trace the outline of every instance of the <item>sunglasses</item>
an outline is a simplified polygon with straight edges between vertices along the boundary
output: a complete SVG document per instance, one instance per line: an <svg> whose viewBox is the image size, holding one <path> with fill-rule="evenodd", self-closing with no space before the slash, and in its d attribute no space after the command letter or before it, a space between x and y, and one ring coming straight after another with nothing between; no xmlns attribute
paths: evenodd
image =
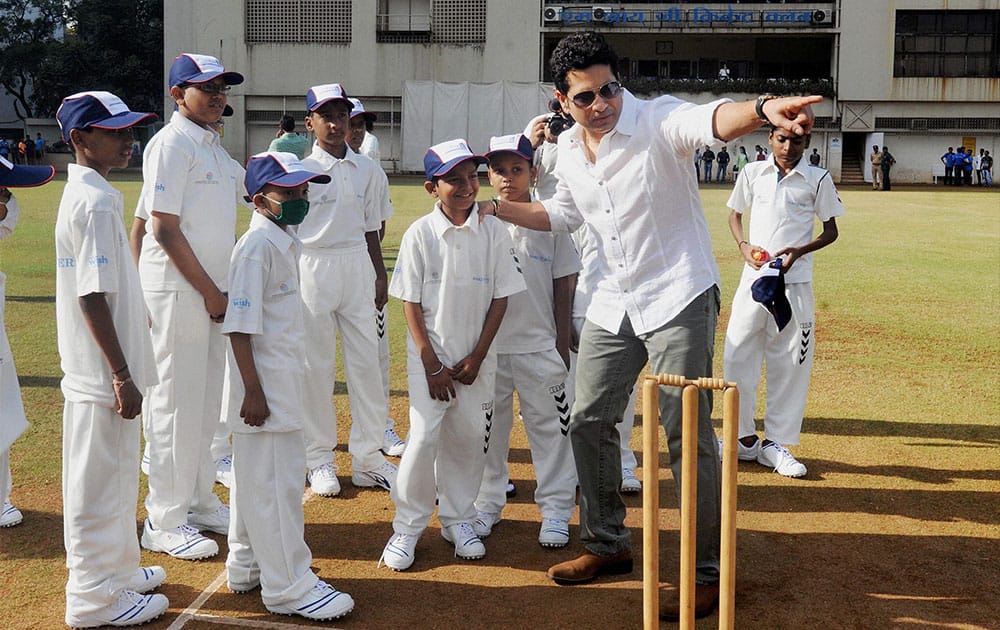
<svg viewBox="0 0 1000 630"><path fill-rule="evenodd" d="M610 81L596 90L589 90L577 93L576 95L572 96L570 100L576 105L581 108L586 108L592 105L598 94L605 100L613 99L621 93L622 87L618 81Z"/></svg>
<svg viewBox="0 0 1000 630"><path fill-rule="evenodd" d="M205 83L197 83L195 84L187 84L181 87L189 87L194 88L206 94L226 94L231 90L231 86L223 84Z"/></svg>

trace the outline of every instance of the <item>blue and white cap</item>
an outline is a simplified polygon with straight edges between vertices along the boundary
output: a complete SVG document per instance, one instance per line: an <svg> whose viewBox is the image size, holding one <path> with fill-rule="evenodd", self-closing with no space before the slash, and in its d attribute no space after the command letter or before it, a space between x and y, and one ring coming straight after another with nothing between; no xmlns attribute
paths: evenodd
<svg viewBox="0 0 1000 630"><path fill-rule="evenodd" d="M792 317L792 311L790 303L787 297L784 278L784 271L782 267L782 258L778 257L770 263L760 268L751 286L751 292L753 300L761 304L773 317L780 332L790 321Z"/></svg>
<svg viewBox="0 0 1000 630"><path fill-rule="evenodd" d="M353 108L354 105L352 101L347 95L343 87L340 83L319 85L311 87L307 93L306 98L307 110L311 113L326 103L332 101L340 101L346 104L349 108Z"/></svg>
<svg viewBox="0 0 1000 630"><path fill-rule="evenodd" d="M12 188L41 186L53 178L55 171L54 166L38 166L16 165L1 157L0 158L0 187Z"/></svg>
<svg viewBox="0 0 1000 630"><path fill-rule="evenodd" d="M183 84L196 84L208 82L221 75L227 85L237 85L245 82L242 74L231 71L226 71L218 59L211 56L192 53L182 53L173 60L169 74L169 86L173 87Z"/></svg>
<svg viewBox="0 0 1000 630"><path fill-rule="evenodd" d="M250 157L246 165L245 186L248 193L251 197L259 192L265 186L269 184L281 187L293 187L312 181L319 183L328 183L332 180L328 175L311 171L305 168L299 159L294 154L285 152L262 152Z"/></svg>
<svg viewBox="0 0 1000 630"><path fill-rule="evenodd" d="M427 181L432 181L434 177L445 175L460 163L471 159L477 164L487 164L486 158L473 153L464 139L454 139L434 145L427 150L424 157L425 172Z"/></svg>
<svg viewBox="0 0 1000 630"><path fill-rule="evenodd" d="M364 116L365 119L373 122L377 120L377 116L374 112L370 112L366 110L363 104L359 99L353 98L349 98L350 103L353 105L350 116L352 119L358 116Z"/></svg>
<svg viewBox="0 0 1000 630"><path fill-rule="evenodd" d="M533 148L529 139L524 134L515 134L511 135L490 137L489 150L485 155L486 159L491 159L495 155L501 153L513 153L531 162L533 158Z"/></svg>
<svg viewBox="0 0 1000 630"><path fill-rule="evenodd" d="M141 124L150 124L159 117L153 113L132 112L119 97L107 91L88 91L74 94L64 98L56 114L56 118L61 130L63 140L69 142L70 132L74 129L85 129L91 127L102 129L118 130Z"/></svg>

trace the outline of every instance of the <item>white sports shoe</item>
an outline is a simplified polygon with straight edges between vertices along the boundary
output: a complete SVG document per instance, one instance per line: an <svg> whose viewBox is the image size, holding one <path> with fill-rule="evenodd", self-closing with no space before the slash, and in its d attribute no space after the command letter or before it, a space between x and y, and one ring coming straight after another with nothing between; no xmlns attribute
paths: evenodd
<svg viewBox="0 0 1000 630"><path fill-rule="evenodd" d="M226 455L215 461L216 467L216 483L222 484L225 488L230 488L232 480L232 459L230 455Z"/></svg>
<svg viewBox="0 0 1000 630"><path fill-rule="evenodd" d="M565 546L569 541L569 532L568 521L561 519L553 519L543 518L538 539L540 545L549 548L560 548Z"/></svg>
<svg viewBox="0 0 1000 630"><path fill-rule="evenodd" d="M130 579L126 588L140 594L146 593L159 587L166 580L166 572L163 567L154 565L149 567L139 567Z"/></svg>
<svg viewBox="0 0 1000 630"><path fill-rule="evenodd" d="M314 493L323 496L335 496L339 494L341 490L340 484L336 474L337 470L337 466L331 462L320 465L310 470L307 476L308 481Z"/></svg>
<svg viewBox="0 0 1000 630"><path fill-rule="evenodd" d="M394 422L390 419L387 424L385 431L383 445L381 449L386 455L396 457L402 456L405 451L406 446L406 442L398 435L394 429Z"/></svg>
<svg viewBox="0 0 1000 630"><path fill-rule="evenodd" d="M384 564L395 571L402 571L407 569L413 564L415 557L415 548L419 537L415 535L400 533L394 533L387 543L380 558L378 567Z"/></svg>
<svg viewBox="0 0 1000 630"><path fill-rule="evenodd" d="M641 482L635 475L634 470L627 468L622 468L622 479L620 489L622 493L634 494L640 492L642 488Z"/></svg>
<svg viewBox="0 0 1000 630"><path fill-rule="evenodd" d="M163 614L169 606L169 600L163 594L144 595L125 589L115 603L105 608L83 617L71 617L68 613L65 620L67 625L73 628L92 628L108 625L118 627L137 625L149 622Z"/></svg>
<svg viewBox="0 0 1000 630"><path fill-rule="evenodd" d="M491 535L493 529L502 519L501 514L477 511L476 517L472 524L475 534L481 538L485 538Z"/></svg>
<svg viewBox="0 0 1000 630"><path fill-rule="evenodd" d="M198 530L187 525L181 525L175 528L166 530L160 529L154 529L147 517L141 539L142 547L152 551L165 553L179 559L196 560L215 556L219 550L216 542L200 534Z"/></svg>
<svg viewBox="0 0 1000 630"><path fill-rule="evenodd" d="M754 461L758 459L758 455L761 447L761 441L758 437L751 446L745 446L742 441L737 440L737 455L739 461ZM717 438L718 452L719 460L722 461L723 457L723 438Z"/></svg>
<svg viewBox="0 0 1000 630"><path fill-rule="evenodd" d="M485 546L468 521L461 521L442 528L441 532L444 539L455 546L455 555L460 558L468 560L482 559L486 554Z"/></svg>
<svg viewBox="0 0 1000 630"><path fill-rule="evenodd" d="M375 487L390 490L393 485L395 485L399 467L385 459L377 468L366 471L357 471L352 474L352 482L355 487Z"/></svg>
<svg viewBox="0 0 1000 630"><path fill-rule="evenodd" d="M225 504L221 504L214 512L204 513L199 513L189 512L187 521L190 526L200 531L208 531L220 534L227 535L229 530L230 514L229 506Z"/></svg>
<svg viewBox="0 0 1000 630"><path fill-rule="evenodd" d="M319 580L310 592L297 601L284 604L265 606L270 612L285 615L298 615L311 620L326 620L335 619L345 616L353 610L355 604L353 599L350 595L338 591L334 588L321 580Z"/></svg>
<svg viewBox="0 0 1000 630"><path fill-rule="evenodd" d="M801 477L807 474L807 470L805 466L793 457L789 451L783 446L776 442L771 442L760 447L757 457L758 463L771 468L776 472L784 476L796 478Z"/></svg>
<svg viewBox="0 0 1000 630"><path fill-rule="evenodd" d="M0 528L6 528L15 526L21 523L23 519L23 516L19 509L12 505L12 503L8 500L3 503L2 509L0 509Z"/></svg>

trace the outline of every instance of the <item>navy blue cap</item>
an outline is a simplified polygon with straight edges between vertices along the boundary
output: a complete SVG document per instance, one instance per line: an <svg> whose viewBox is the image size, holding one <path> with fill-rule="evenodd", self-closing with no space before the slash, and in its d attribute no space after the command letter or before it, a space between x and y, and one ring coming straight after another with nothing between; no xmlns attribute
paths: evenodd
<svg viewBox="0 0 1000 630"><path fill-rule="evenodd" d="M154 113L132 112L119 97L107 91L91 91L77 93L65 98L56 113L56 118L61 130L63 140L69 142L70 132L74 129L85 129L91 127L102 129L118 130L141 124L150 124L159 117Z"/></svg>
<svg viewBox="0 0 1000 630"><path fill-rule="evenodd" d="M169 73L169 86L172 87L184 84L197 84L209 82L217 77L221 76L227 85L237 85L245 82L242 74L231 71L226 71L219 60L212 56L190 53L182 53L173 60Z"/></svg>
<svg viewBox="0 0 1000 630"><path fill-rule="evenodd" d="M782 267L782 259L779 257L759 270L757 279L751 285L752 298L763 305L774 317L778 330L781 331L790 322L792 315L792 310L785 291L784 271Z"/></svg>
<svg viewBox="0 0 1000 630"><path fill-rule="evenodd" d="M353 119L358 116L363 116L365 119L373 122L377 120L377 113L367 111L361 101L355 98L348 98L352 106L350 117Z"/></svg>
<svg viewBox="0 0 1000 630"><path fill-rule="evenodd" d="M269 184L281 187L293 187L312 181L319 183L328 183L332 180L328 175L307 170L295 155L287 152L263 152L250 157L246 165L245 186L250 197L256 194L265 186Z"/></svg>
<svg viewBox="0 0 1000 630"><path fill-rule="evenodd" d="M332 101L339 101L345 103L350 111L354 106L343 87L340 83L329 84L319 85L311 87L307 93L306 97L307 111L313 112L326 103Z"/></svg>
<svg viewBox="0 0 1000 630"><path fill-rule="evenodd" d="M460 163L470 159L477 164L486 164L487 160L482 156L473 153L464 139L454 139L434 145L427 150L424 157L425 172L427 181L432 181L434 177L438 177L446 174Z"/></svg>
<svg viewBox="0 0 1000 630"><path fill-rule="evenodd" d="M16 165L1 157L0 158L0 187L14 188L39 186L48 182L53 178L55 171L54 166L38 166Z"/></svg>
<svg viewBox="0 0 1000 630"><path fill-rule="evenodd" d="M524 134L515 134L511 135L490 137L489 150L485 154L486 159L492 159L493 156L502 153L511 153L519 156L531 162L533 158L533 148L529 139Z"/></svg>

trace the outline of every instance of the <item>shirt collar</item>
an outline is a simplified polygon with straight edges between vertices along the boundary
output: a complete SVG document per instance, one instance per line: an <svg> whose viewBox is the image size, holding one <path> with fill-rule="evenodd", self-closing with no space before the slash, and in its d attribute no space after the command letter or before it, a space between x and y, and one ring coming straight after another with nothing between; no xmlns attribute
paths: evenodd
<svg viewBox="0 0 1000 630"><path fill-rule="evenodd" d="M622 106L618 121L612 132L616 131L630 136L635 134L638 124L639 110L638 99L627 90L622 88Z"/></svg>
<svg viewBox="0 0 1000 630"><path fill-rule="evenodd" d="M460 226L454 224L446 217L441 209L441 201L435 202L435 208L431 215L431 222L434 233L436 237L441 238L445 233L451 229L460 229L467 228L471 229L474 233L478 232L480 222L478 211L478 204L474 205L465 223Z"/></svg>
<svg viewBox="0 0 1000 630"><path fill-rule="evenodd" d="M808 161L804 152L803 155L795 166L789 172L785 177L794 173L798 174L802 178L808 178ZM772 171L778 174L779 170L772 153L768 158L766 170Z"/></svg>
<svg viewBox="0 0 1000 630"><path fill-rule="evenodd" d="M177 126L177 129L197 142L205 144L217 144L219 139L218 133L211 129L202 127L186 117L179 111L174 111L171 117L170 123Z"/></svg>
<svg viewBox="0 0 1000 630"><path fill-rule="evenodd" d="M297 239L294 236L261 213L255 210L251 218L250 224L250 228L261 230L270 243L283 253L289 250Z"/></svg>
<svg viewBox="0 0 1000 630"><path fill-rule="evenodd" d="M116 196L121 196L121 192L111 186L109 182L94 169L75 163L69 163L67 166L67 177L68 181L77 181L99 189L109 194Z"/></svg>
<svg viewBox="0 0 1000 630"><path fill-rule="evenodd" d="M309 158L318 162L325 169L330 168L338 163L345 162L350 164L356 167L358 154L354 153L345 142L346 152L344 159L337 158L320 147L319 142L314 142L312 151Z"/></svg>

